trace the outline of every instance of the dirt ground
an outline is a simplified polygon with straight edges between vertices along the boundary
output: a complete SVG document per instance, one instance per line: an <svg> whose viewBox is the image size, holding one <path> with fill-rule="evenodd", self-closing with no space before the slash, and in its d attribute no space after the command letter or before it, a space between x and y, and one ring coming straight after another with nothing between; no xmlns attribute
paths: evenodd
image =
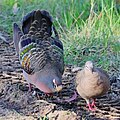
<svg viewBox="0 0 120 120"><path fill-rule="evenodd" d="M34 87L33 88L32 92L28 92L28 89L26 81L22 78L22 71L20 66L19 61L17 56L15 56L15 50L13 44L8 44L0 40L0 120L41 120L39 119L46 116L51 120L120 120L120 76L118 72L113 69L112 72L109 72L110 76L111 86L111 90L105 95L97 99L96 104L97 102L97 107L95 112L91 112L86 108L85 101L79 96L78 95L77 99L69 103L63 102L59 103L58 101L57 103L57 98L61 99L65 99L71 97L73 94L74 89L75 91L75 78L76 72L73 72L73 69L75 69L75 67L70 65L65 67L65 71L63 77L63 83L64 87L61 93L57 94L56 92L53 96L47 96L38 90ZM38 91L36 95L34 95L34 91ZM48 119L43 119L46 120Z"/></svg>

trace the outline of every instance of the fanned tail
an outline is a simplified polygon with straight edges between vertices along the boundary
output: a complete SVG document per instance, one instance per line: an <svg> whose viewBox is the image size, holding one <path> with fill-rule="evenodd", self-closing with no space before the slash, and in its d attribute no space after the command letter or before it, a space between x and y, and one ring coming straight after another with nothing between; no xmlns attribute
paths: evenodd
<svg viewBox="0 0 120 120"><path fill-rule="evenodd" d="M40 37L42 37L43 38L46 34L50 36L52 35L52 18L49 14L48 12L43 10L44 11L36 10L38 11L33 11L25 16L23 19L22 28L24 34L29 34L34 35Z"/></svg>

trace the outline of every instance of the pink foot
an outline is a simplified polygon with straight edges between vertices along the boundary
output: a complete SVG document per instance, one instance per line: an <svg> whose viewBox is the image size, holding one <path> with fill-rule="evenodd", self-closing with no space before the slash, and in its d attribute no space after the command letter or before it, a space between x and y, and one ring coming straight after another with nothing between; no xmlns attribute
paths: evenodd
<svg viewBox="0 0 120 120"><path fill-rule="evenodd" d="M92 107L96 107L95 103L95 99L93 99L93 101L91 105Z"/></svg>
<svg viewBox="0 0 120 120"><path fill-rule="evenodd" d="M90 103L88 104L87 105L89 110L91 111L95 111L95 108L92 107Z"/></svg>
<svg viewBox="0 0 120 120"><path fill-rule="evenodd" d="M53 96L53 93L46 93L44 94L48 97Z"/></svg>
<svg viewBox="0 0 120 120"><path fill-rule="evenodd" d="M28 85L29 89L28 92L31 92L32 90L32 86L29 82Z"/></svg>

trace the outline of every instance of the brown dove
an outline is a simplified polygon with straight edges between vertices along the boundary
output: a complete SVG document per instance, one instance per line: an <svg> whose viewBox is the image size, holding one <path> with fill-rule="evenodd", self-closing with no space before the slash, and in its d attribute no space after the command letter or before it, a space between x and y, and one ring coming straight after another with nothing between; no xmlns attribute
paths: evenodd
<svg viewBox="0 0 120 120"><path fill-rule="evenodd" d="M95 104L95 99L100 96L104 95L108 90L110 87L109 77L107 73L101 69L99 68L95 68L93 64L93 62L89 61L88 60L85 64L84 68L80 71L79 70L76 76L76 80L77 88L76 88L79 94L82 98L86 100L87 105L89 108L89 110L94 111L95 109L94 110ZM91 105L90 100L92 100L92 104Z"/></svg>

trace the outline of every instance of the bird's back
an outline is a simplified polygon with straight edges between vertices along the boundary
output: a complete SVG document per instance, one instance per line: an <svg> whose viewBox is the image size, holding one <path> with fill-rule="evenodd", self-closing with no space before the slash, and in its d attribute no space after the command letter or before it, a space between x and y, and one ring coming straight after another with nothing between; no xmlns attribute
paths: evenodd
<svg viewBox="0 0 120 120"><path fill-rule="evenodd" d="M29 13L23 18L22 25L22 32L24 34L20 37L19 44L19 57L22 67L28 74L32 74L43 69L45 66L45 65L49 64L52 66L50 67L55 67L59 70L62 75L64 67L63 56L63 45L61 41L60 42L59 37L52 22L52 18L47 11L43 11L37 10L38 11L33 11ZM54 37L52 37L52 35L54 32Z"/></svg>

